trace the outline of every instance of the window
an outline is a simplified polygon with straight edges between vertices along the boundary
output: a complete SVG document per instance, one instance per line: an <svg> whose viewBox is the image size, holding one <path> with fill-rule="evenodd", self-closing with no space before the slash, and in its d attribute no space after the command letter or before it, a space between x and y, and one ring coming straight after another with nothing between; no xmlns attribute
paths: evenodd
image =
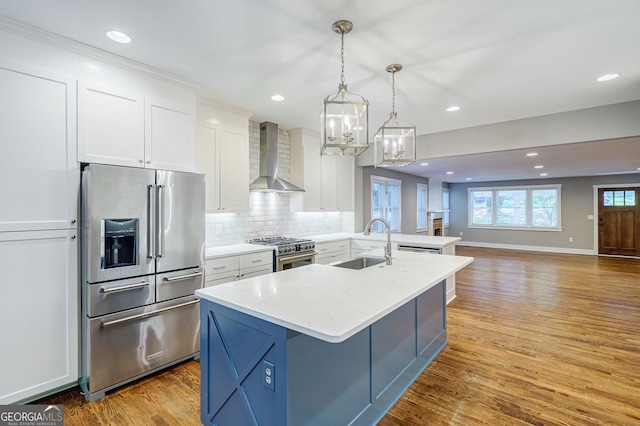
<svg viewBox="0 0 640 426"><path fill-rule="evenodd" d="M383 218L389 222L392 232L400 232L401 204L401 181L389 178L376 176L371 176L371 218ZM372 228L372 232L382 232L386 231L381 222L375 222Z"/></svg>
<svg viewBox="0 0 640 426"><path fill-rule="evenodd" d="M606 190L603 192L604 202L604 206L636 206L635 194L635 190Z"/></svg>
<svg viewBox="0 0 640 426"><path fill-rule="evenodd" d="M445 209L443 216L443 226L445 227L449 227L450 225L450 211L449 188L444 188L443 186L442 191L442 207L444 211Z"/></svg>
<svg viewBox="0 0 640 426"><path fill-rule="evenodd" d="M469 188L469 227L493 227L513 229L535 229L560 230L560 205L561 185L541 186L481 188Z"/></svg>
<svg viewBox="0 0 640 426"><path fill-rule="evenodd" d="M423 232L427 231L427 211L428 189L428 185L419 183L417 185L417 221L416 232Z"/></svg>

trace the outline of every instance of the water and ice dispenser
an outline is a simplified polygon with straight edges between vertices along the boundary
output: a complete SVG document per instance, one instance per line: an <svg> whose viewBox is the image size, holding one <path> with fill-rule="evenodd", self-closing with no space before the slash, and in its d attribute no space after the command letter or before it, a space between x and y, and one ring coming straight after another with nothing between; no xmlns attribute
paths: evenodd
<svg viewBox="0 0 640 426"><path fill-rule="evenodd" d="M102 269L114 268L128 266L137 264L136 253L137 255L138 229L138 219L106 219L102 221L102 242L103 244Z"/></svg>

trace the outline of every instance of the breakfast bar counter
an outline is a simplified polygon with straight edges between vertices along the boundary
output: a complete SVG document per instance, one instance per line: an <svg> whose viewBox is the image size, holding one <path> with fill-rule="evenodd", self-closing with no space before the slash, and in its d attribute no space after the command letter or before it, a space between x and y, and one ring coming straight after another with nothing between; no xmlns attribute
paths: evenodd
<svg viewBox="0 0 640 426"><path fill-rule="evenodd" d="M410 252L394 252L393 265L382 263L358 270L325 265L312 265L198 290L195 294L201 298L201 421L207 425L306 425L375 424L446 344L446 311L444 279L472 262L473 258L456 256L427 256Z"/></svg>

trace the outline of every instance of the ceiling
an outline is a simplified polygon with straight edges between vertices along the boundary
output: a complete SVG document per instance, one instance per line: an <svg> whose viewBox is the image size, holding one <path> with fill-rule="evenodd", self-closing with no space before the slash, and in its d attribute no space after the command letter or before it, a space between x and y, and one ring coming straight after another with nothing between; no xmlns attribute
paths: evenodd
<svg viewBox="0 0 640 426"><path fill-rule="evenodd" d="M180 0L120 0L98 1L76 0L1 0L0 15L166 71L198 86L208 96L254 113L252 121L273 121L285 130L301 127L317 129L323 97L337 90L340 79L340 37L331 30L332 22L345 18L353 22L354 30L345 36L345 80L350 90L365 97L370 101L370 133L374 132L391 113L391 77L384 69L391 63L403 64L403 70L396 74L396 109L400 118L414 122L420 135L618 103L640 99L639 0L562 0L393 0L240 0L226 1ZM520 174L510 165L522 153L507 151L484 155L482 163L459 156L430 162L430 166L413 166L405 171L421 174L430 167L454 168L496 180L517 178ZM611 152L610 144L588 145L594 158L573 155L572 145L551 153L563 158L566 171L620 173L615 160L601 161ZM107 29L124 31L134 39L131 44L117 44L104 36ZM619 72L620 78L606 82L595 82L597 76ZM640 153L633 144L620 148L640 158ZM276 103L269 98L278 93L286 99ZM458 112L445 111L452 104L462 107ZM489 170L478 164L499 164ZM603 162L609 165L607 170L596 167Z"/></svg>

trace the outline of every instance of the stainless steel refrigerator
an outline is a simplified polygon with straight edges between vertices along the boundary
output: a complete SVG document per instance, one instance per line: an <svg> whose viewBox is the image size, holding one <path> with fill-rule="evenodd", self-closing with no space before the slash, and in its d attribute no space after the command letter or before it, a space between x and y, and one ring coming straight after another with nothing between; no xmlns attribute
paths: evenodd
<svg viewBox="0 0 640 426"><path fill-rule="evenodd" d="M89 164L82 172L81 202L82 264L82 373L80 383L89 402L102 398L106 391L176 363L199 355L199 301L193 294L204 282L205 222L205 176L200 174Z"/></svg>

